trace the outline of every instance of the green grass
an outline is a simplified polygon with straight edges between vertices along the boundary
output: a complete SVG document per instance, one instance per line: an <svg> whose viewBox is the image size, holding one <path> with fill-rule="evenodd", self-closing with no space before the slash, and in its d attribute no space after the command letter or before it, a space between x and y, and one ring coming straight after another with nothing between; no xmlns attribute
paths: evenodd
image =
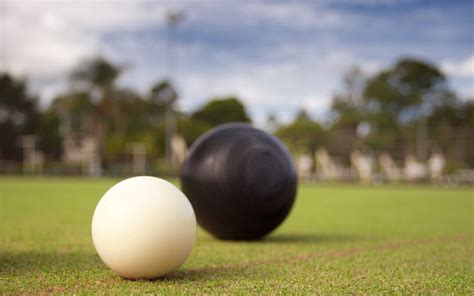
<svg viewBox="0 0 474 296"><path fill-rule="evenodd" d="M0 178L0 220L1 224L0 271L0 294L121 294L125 293L196 294L226 293L231 294L337 294L362 293L421 294L436 293L474 294L473 219L474 191L470 188L443 188L424 186L390 186L370 187L351 185L300 185L295 207L285 223L266 239L258 242L225 242L216 240L199 229L197 243L188 260L178 271L164 278L153 281L127 281L114 274L99 260L91 241L90 228L91 218L96 204L102 195L116 181L106 180L43 178Z"/></svg>

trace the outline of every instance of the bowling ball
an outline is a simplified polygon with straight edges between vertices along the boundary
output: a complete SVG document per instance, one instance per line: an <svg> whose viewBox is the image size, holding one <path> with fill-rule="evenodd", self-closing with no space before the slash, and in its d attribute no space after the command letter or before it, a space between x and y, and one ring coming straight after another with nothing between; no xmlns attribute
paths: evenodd
<svg viewBox="0 0 474 296"><path fill-rule="evenodd" d="M243 123L232 123L219 126L202 135L191 147L181 169L181 181L182 189L194 208L198 223L206 230L219 239L230 240L255 240L261 238L276 228L286 217L290 211L295 199L297 184L296 170L289 154L283 144L275 137L261 130Z"/></svg>

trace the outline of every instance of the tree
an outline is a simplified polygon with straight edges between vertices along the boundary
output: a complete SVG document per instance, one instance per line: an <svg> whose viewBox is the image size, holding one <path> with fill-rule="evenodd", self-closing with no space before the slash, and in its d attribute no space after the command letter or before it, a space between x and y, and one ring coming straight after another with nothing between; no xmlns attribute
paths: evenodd
<svg viewBox="0 0 474 296"><path fill-rule="evenodd" d="M302 122L300 123L307 122L312 122L313 121L311 117L307 111L305 109L301 108L297 111L295 118L294 117L294 122Z"/></svg>
<svg viewBox="0 0 474 296"><path fill-rule="evenodd" d="M121 68L115 65L103 57L102 56L98 56L93 58L86 60L80 63L77 68L72 71L71 78L74 83L82 84L84 85L78 85L78 87L84 87L87 89L98 88L102 90L113 87L116 80L119 76L121 72Z"/></svg>
<svg viewBox="0 0 474 296"><path fill-rule="evenodd" d="M428 134L433 148L440 150L448 157L450 168L469 167L474 167L474 102L469 100L465 102L460 101L455 104L447 104L436 107L427 119L428 127Z"/></svg>
<svg viewBox="0 0 474 296"><path fill-rule="evenodd" d="M419 110L426 105L434 106L442 102L449 90L446 83L446 79L443 73L433 65L427 63L416 59L401 59L394 67L380 72L369 80L364 91L364 99L374 113L379 112L386 116L389 115L394 123L410 121L421 115L419 113L425 110Z"/></svg>
<svg viewBox="0 0 474 296"><path fill-rule="evenodd" d="M91 94L84 91L77 91L71 90L71 91L58 95L53 101L47 110L56 114L62 122L60 128L62 134L75 133L82 133L89 134L94 132L94 117L96 110L96 106L92 99Z"/></svg>
<svg viewBox="0 0 474 296"><path fill-rule="evenodd" d="M169 81L166 80L159 83L152 87L150 96L150 100L153 106L156 107L152 109L157 111L162 109L164 110L165 126L164 140L166 161L170 164L172 163L172 149L171 145L172 139L176 132L176 117L175 106L178 99L178 95L176 91Z"/></svg>
<svg viewBox="0 0 474 296"><path fill-rule="evenodd" d="M210 101L205 105L201 108L192 114L191 117L194 120L198 120L207 124L212 127L225 123L232 122L252 122L246 111L245 107L237 98L233 97L228 97L226 98L217 98Z"/></svg>
<svg viewBox="0 0 474 296"><path fill-rule="evenodd" d="M363 72L357 67L353 67L344 75L342 88L333 98L331 106L331 112L334 118L329 134L328 138L327 148L334 154L344 157L348 159L350 154L355 147L361 146L361 140L357 132L359 125L363 122L365 110L363 99L363 93L366 83L366 78Z"/></svg>
<svg viewBox="0 0 474 296"><path fill-rule="evenodd" d="M472 149L473 143L473 126L470 103L465 104L460 101L454 92L449 89L446 77L437 67L426 62L414 59L402 59L392 66L366 78L357 68L351 69L344 78L342 89L334 96L331 108L332 114L334 119L329 131L328 149L335 155L347 157L354 148L362 149L367 148L377 151L383 150L392 154L395 158L402 159L408 154L417 154L420 159L425 160L431 151L439 149L446 155L450 164L454 167L464 166L468 164L472 167L473 157ZM357 132L364 130L364 135Z"/></svg>
<svg viewBox="0 0 474 296"><path fill-rule="evenodd" d="M0 74L0 159L22 160L22 151L20 145L20 136L28 134L33 134L37 132L39 121L39 112L37 108L37 98L28 94L26 82L15 78L6 73Z"/></svg>
<svg viewBox="0 0 474 296"><path fill-rule="evenodd" d="M123 118L125 117L125 110L121 109L117 101L117 91L115 86L115 82L123 69L102 57L99 56L85 61L80 64L72 71L71 80L74 89L78 89L89 94L94 103L94 110L92 114L93 127L92 132L96 138L99 148L100 154L103 158L106 154L106 148L107 136L112 136L109 132L112 126L115 130L115 132L120 134L119 137L122 137L125 132L125 127ZM116 138L115 134L113 137Z"/></svg>
<svg viewBox="0 0 474 296"><path fill-rule="evenodd" d="M366 78L363 72L356 66L354 66L345 74L341 91L336 93L331 104L331 110L335 118L335 122L339 125L351 127L355 129L358 124L361 120L363 116L363 92L366 85Z"/></svg>
<svg viewBox="0 0 474 296"><path fill-rule="evenodd" d="M305 110L300 109L291 123L287 125L283 125L273 133L282 140L289 148L292 153L314 153L318 147L324 145L326 141L326 133L320 124L313 120Z"/></svg>
<svg viewBox="0 0 474 296"><path fill-rule="evenodd" d="M51 160L59 160L61 156L63 151L62 147L63 143L63 138L60 133L60 120L59 115L55 111L49 108L41 113L41 122L40 127L38 132L39 136L39 147L44 153L47 158Z"/></svg>
<svg viewBox="0 0 474 296"><path fill-rule="evenodd" d="M154 105L159 106L163 106L165 107L171 105L173 108L178 99L178 95L173 85L168 80L164 80L157 83L151 88L150 95L150 100Z"/></svg>
<svg viewBox="0 0 474 296"><path fill-rule="evenodd" d="M177 126L179 134L182 135L188 145L191 145L200 136L204 133L211 128L209 124L192 118L184 115L178 117L178 122Z"/></svg>
<svg viewBox="0 0 474 296"><path fill-rule="evenodd" d="M415 149L411 145L417 142L419 157L426 158L426 147L427 135L425 131L426 125L426 119L435 107L445 103L453 97L447 85L445 75L433 65L426 62L414 59L402 59L391 68L381 71L369 79L364 90L363 95L366 120L370 123L372 131L367 140L374 149L388 150L399 157Z"/></svg>

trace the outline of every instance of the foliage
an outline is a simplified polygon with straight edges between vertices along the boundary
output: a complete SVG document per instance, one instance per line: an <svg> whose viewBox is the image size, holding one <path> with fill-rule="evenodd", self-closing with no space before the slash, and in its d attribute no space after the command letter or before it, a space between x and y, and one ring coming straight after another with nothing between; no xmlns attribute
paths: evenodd
<svg viewBox="0 0 474 296"><path fill-rule="evenodd" d="M275 135L281 139L289 148L294 153L314 153L317 148L324 145L327 135L321 125L313 120L311 118L304 110L300 110L292 123L282 126L275 131Z"/></svg>
<svg viewBox="0 0 474 296"><path fill-rule="evenodd" d="M63 134L72 133L92 133L94 129L94 120L96 109L95 111L96 106L89 93L81 91L69 91L71 92L64 93L56 97L48 109L48 112L56 114L58 118L62 121L61 131Z"/></svg>
<svg viewBox="0 0 474 296"><path fill-rule="evenodd" d="M335 117L329 129L328 134L329 134L326 146L332 154L348 158L351 152L355 148L361 148L361 141L357 131L358 127L364 122L365 108L363 100L363 93L367 79L364 73L357 67L352 67L343 78L343 84L341 89L334 97L331 106L332 115Z"/></svg>
<svg viewBox="0 0 474 296"><path fill-rule="evenodd" d="M60 159L63 151L62 147L63 143L63 138L60 133L60 120L59 115L55 112L51 110L47 110L41 114L41 122L40 127L38 132L39 138L39 148L44 152L46 157L50 160L56 160Z"/></svg>
<svg viewBox="0 0 474 296"><path fill-rule="evenodd" d="M250 124L251 120L246 111L245 107L237 98L233 97L226 98L216 98L212 100L207 103L201 108L192 114L191 115L191 119L200 121L207 124L212 127L225 123L232 122L249 122Z"/></svg>
<svg viewBox="0 0 474 296"><path fill-rule="evenodd" d="M65 129L80 135L93 135L99 144L99 148L103 164L121 160L129 154L129 142L145 142L148 154L155 157L161 150L155 145L150 143L155 141L150 139L162 119L163 108L157 99L164 97L171 87L166 81L153 88L152 95L148 100L144 98L132 89L124 89L114 86L123 69L102 57L96 57L78 65L72 72L71 76L73 88L63 95L58 97L53 103L58 114L63 114L63 124L69 125Z"/></svg>
<svg viewBox="0 0 474 296"><path fill-rule="evenodd" d="M182 135L188 145L190 145L200 136L212 127L208 124L199 120L191 118L193 117L181 115L178 120L178 134Z"/></svg>
<svg viewBox="0 0 474 296"><path fill-rule="evenodd" d="M366 81L367 79L359 67L352 67L345 75L343 78L343 83L342 88L334 97L331 104L332 111L335 113L338 122L348 122L349 124L360 121L363 104L363 92L366 85Z"/></svg>
<svg viewBox="0 0 474 296"><path fill-rule="evenodd" d="M450 167L474 167L474 127L473 102L468 100L464 102L448 87L446 76L436 66L424 61L411 58L405 58L369 77L357 67L352 67L343 78L341 87L336 91L332 101L328 121L322 122L314 121L306 111L300 110L291 123L280 124L272 113L267 120L268 128L284 141L293 153L312 153L320 146L326 147L330 153L347 160L354 149L365 149L375 153L388 152L400 162L407 154L416 154L420 160L425 160L431 151L441 151L447 156ZM175 109L180 95L169 80L157 81L144 96L133 89L120 88L115 83L125 69L103 57L99 56L81 62L71 72L70 88L60 95L43 111L37 110L36 97L28 94L25 81L4 74L0 75L0 158L20 160L22 156L18 136L35 133L39 136L39 147L50 160L60 160L63 138L72 135L96 137L103 165L126 159L130 155L129 144L138 141L145 145L148 158L153 161L164 155L166 115L167 110ZM229 122L252 122L244 104L236 97L215 97L192 113L176 113L176 128L189 146L204 132L217 125Z"/></svg>
<svg viewBox="0 0 474 296"><path fill-rule="evenodd" d="M365 120L371 124L372 132L367 139L368 144L374 149L381 150L387 150L398 157L408 153L414 153L413 149L405 149L409 143L413 143L416 138L421 146L420 141L427 141L426 137L420 134L420 129L411 127L415 125L422 126L424 120L432 111L433 107L447 101L455 99L448 88L444 74L433 65L426 62L414 59L402 59L392 67L381 71L372 77L368 79L363 93L365 114ZM425 153L417 156L421 158L426 157Z"/></svg>
<svg viewBox="0 0 474 296"><path fill-rule="evenodd" d="M433 148L444 152L454 167L474 167L474 101L468 101L464 102L458 102L454 104L448 104L437 106L427 120L428 130L429 135Z"/></svg>
<svg viewBox="0 0 474 296"><path fill-rule="evenodd" d="M37 98L29 94L26 85L25 81L15 78L5 73L0 73L0 159L8 159L19 160L23 157L20 142L21 136L29 134L33 134L37 132L40 115L37 106Z"/></svg>
<svg viewBox="0 0 474 296"><path fill-rule="evenodd" d="M342 90L336 94L333 100L331 109L334 119L329 131L330 137L328 145L329 150L335 154L346 156L355 148L363 149L367 148L376 152L386 151L398 159L403 159L406 154L416 154L420 160L426 160L430 152L437 149L446 152L450 159L457 159L458 164L471 158L468 152L472 146L472 140L463 141L470 138L469 121L456 118L467 112L468 106L460 104L456 94L449 89L445 75L435 66L424 61L406 58L399 61L393 66L367 77L357 68L351 69L344 78ZM362 124L367 127L367 134L363 135L357 133Z"/></svg>
<svg viewBox="0 0 474 296"><path fill-rule="evenodd" d="M78 64L77 68L72 71L71 76L71 80L79 85L84 84L85 89L90 89L93 87L97 87L101 89L112 87L116 80L119 76L121 72L121 68L115 65L111 62L102 56L98 56L93 58L85 60Z"/></svg>
<svg viewBox="0 0 474 296"><path fill-rule="evenodd" d="M426 112L423 107L427 105L435 105L444 98L449 91L447 88L445 76L436 67L425 62L413 59L402 59L390 69L383 70L368 80L364 92L364 100L367 105L369 113L382 116L388 116L391 118L390 122L394 124L408 122L415 119Z"/></svg>
<svg viewBox="0 0 474 296"><path fill-rule="evenodd" d="M167 106L172 105L178 100L178 96L177 92L174 87L169 80L165 80L157 83L151 88L150 95L150 100L154 105L159 106Z"/></svg>
<svg viewBox="0 0 474 296"><path fill-rule="evenodd" d="M133 142L140 142L144 144L149 158L158 158L164 154L165 132L165 114L168 108L173 108L178 99L178 94L171 82L166 80L158 82L152 86L147 96L143 97L132 89L123 89L116 87L115 83L122 71L120 67L101 57L96 57L78 65L71 73L72 88L55 99L48 110L48 114L45 118L45 123L52 125L59 121L62 134L93 135L98 141L103 165L122 160L130 153L129 144ZM227 98L212 101L193 114L177 114L177 129L183 136L189 145L196 140L198 136L215 125L230 121L239 121L250 122L244 106L235 98ZM57 156L60 150L60 141L56 134L47 135L43 133L44 139L50 141L49 146L44 145L44 149L49 151L51 155Z"/></svg>

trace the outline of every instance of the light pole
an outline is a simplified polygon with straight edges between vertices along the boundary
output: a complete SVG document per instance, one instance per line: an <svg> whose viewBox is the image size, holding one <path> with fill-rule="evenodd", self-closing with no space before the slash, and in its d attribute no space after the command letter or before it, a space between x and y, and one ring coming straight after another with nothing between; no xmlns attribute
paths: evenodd
<svg viewBox="0 0 474 296"><path fill-rule="evenodd" d="M166 17L166 63L166 70L170 84L175 71L176 63L175 59L176 55L173 48L173 38L174 30L178 24L184 21L184 13L180 11L168 11ZM170 100L166 106L165 115L165 151L166 161L171 165L173 161L173 156L171 144L174 136L176 132L176 123L175 112L174 108L175 102L174 98L169 98Z"/></svg>

